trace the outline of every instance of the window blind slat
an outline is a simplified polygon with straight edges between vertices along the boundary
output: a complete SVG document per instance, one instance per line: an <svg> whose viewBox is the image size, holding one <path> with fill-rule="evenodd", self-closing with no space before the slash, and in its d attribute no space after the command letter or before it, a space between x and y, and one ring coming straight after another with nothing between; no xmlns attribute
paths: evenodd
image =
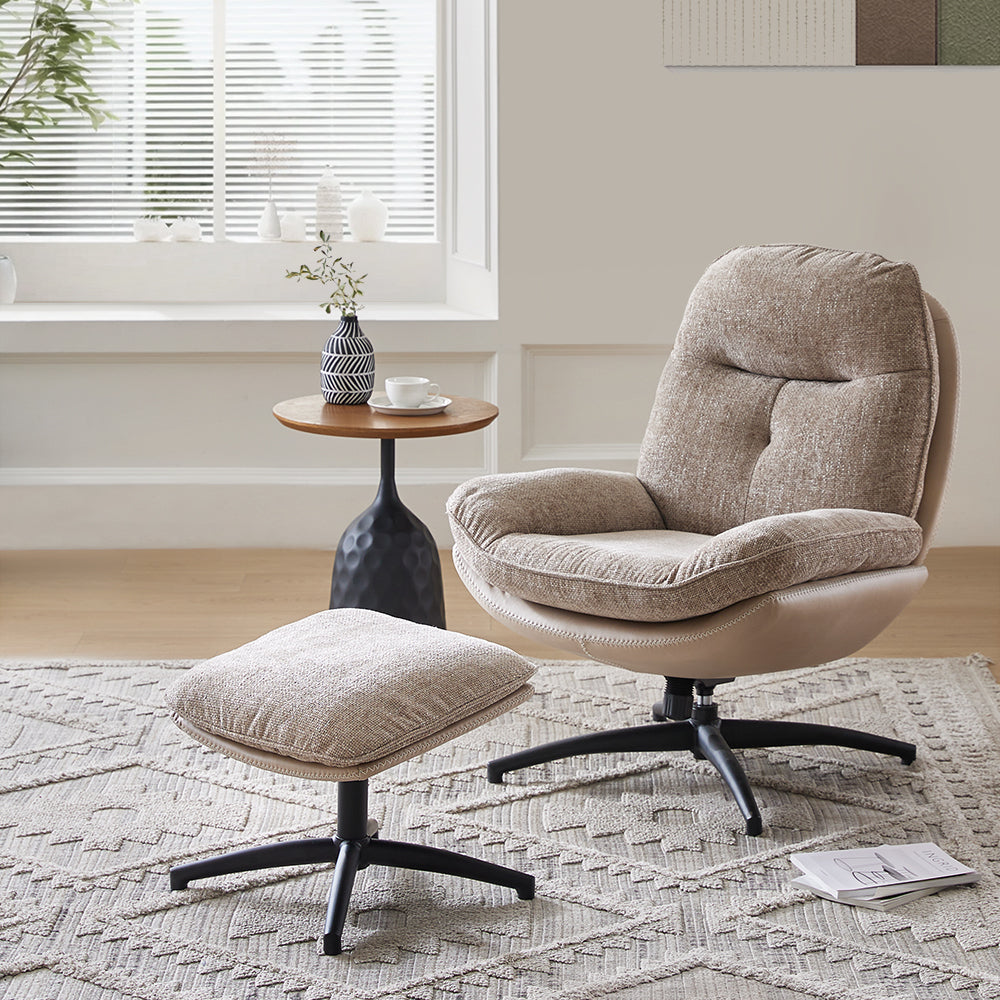
<svg viewBox="0 0 1000 1000"><path fill-rule="evenodd" d="M90 238L131 235L131 221L146 214L195 217L210 237L214 219L225 219L225 236L252 238L270 191L281 211L301 211L312 223L316 182L328 164L341 181L345 205L364 188L372 189L389 205L389 238L433 238L436 218L436 2L426 0L288 0L279 6L268 0L144 0L138 5L118 1L93 13L114 20L120 50L100 49L89 59L88 78L115 117L95 132L86 120L59 115L59 126L38 131L35 141L8 142L7 149L31 152L33 164L10 160L0 168L0 235ZM21 45L34 5L30 0L14 0L0 8L0 47L13 52ZM212 53L224 50L225 103L217 108ZM220 48L213 37L214 5L223 5L226 36Z"/></svg>

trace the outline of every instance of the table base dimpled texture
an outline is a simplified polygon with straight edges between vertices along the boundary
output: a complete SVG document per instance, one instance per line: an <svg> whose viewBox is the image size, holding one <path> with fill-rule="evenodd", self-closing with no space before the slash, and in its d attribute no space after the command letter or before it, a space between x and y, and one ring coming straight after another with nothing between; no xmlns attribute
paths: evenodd
<svg viewBox="0 0 1000 1000"><path fill-rule="evenodd" d="M427 527L401 503L392 483L383 482L374 503L357 517L346 529L338 545L333 571L330 602L330 608L365 608L419 623L445 628L445 612L440 559L435 541Z"/></svg>

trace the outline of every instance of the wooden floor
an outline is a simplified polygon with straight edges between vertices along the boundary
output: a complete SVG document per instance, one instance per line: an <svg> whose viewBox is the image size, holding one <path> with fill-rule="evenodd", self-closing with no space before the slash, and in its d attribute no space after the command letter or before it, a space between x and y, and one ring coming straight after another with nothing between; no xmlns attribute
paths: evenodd
<svg viewBox="0 0 1000 1000"><path fill-rule="evenodd" d="M326 607L333 553L307 550L222 549L218 550L33 551L0 553L0 656L10 658L201 659L232 648L275 628ZM930 579L922 591L895 623L860 653L870 656L953 656L979 652L1000 663L1000 548L953 548L933 550L928 561ZM448 553L442 553L449 628L497 641L528 655L546 657L566 655L523 639L494 622L471 599L455 573Z"/></svg>

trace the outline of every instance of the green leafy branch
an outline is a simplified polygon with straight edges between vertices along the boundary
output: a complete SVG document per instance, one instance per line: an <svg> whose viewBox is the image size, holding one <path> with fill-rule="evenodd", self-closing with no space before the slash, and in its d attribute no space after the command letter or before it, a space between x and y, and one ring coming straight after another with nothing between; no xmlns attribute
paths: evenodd
<svg viewBox="0 0 1000 1000"><path fill-rule="evenodd" d="M93 15L95 5L107 7L111 0L35 0L24 40L15 53L0 48L0 137L33 140L35 131L55 124L61 110L88 117L95 129L112 116L104 107L104 100L86 80L86 61L98 48L121 48L110 34L116 27L111 20ZM34 156L26 150L8 150L0 155L0 163L14 159L31 162ZM16 0L0 0L0 16L7 7Z"/></svg>
<svg viewBox="0 0 1000 1000"><path fill-rule="evenodd" d="M329 315L335 308L343 316L354 316L362 306L358 301L363 295L362 285L368 274L355 276L353 263L344 261L342 256L333 256L336 252L328 235L320 230L319 237L321 242L313 249L319 256L316 270L304 263L296 271L286 271L286 278L304 279L334 285L327 301L320 303L320 307Z"/></svg>

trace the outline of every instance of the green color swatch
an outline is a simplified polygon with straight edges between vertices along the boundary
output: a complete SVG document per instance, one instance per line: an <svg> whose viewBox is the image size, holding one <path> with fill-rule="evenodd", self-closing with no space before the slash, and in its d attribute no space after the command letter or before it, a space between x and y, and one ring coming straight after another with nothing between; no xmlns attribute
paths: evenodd
<svg viewBox="0 0 1000 1000"><path fill-rule="evenodd" d="M1000 0L938 0L938 63L942 65L1000 65Z"/></svg>

